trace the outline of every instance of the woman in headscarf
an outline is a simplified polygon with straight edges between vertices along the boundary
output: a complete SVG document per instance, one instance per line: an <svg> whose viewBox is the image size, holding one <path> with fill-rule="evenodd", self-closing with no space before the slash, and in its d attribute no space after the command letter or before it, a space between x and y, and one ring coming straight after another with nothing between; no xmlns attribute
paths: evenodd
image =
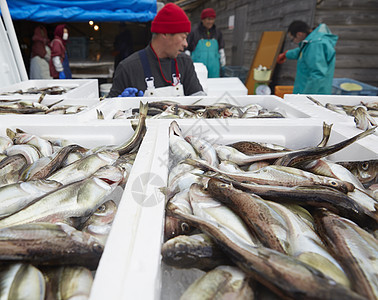
<svg viewBox="0 0 378 300"><path fill-rule="evenodd" d="M51 79L49 67L49 63L51 55L51 50L49 46L49 41L46 28L42 25L38 25L34 30L34 34L32 38L33 43L31 51L30 70L30 79Z"/></svg>
<svg viewBox="0 0 378 300"><path fill-rule="evenodd" d="M54 34L54 38L51 43L51 53L50 68L50 72L51 76L55 79L66 79L72 78L71 72L69 66L68 58L66 50L66 45L68 38L68 30L65 24L59 24L55 29Z"/></svg>

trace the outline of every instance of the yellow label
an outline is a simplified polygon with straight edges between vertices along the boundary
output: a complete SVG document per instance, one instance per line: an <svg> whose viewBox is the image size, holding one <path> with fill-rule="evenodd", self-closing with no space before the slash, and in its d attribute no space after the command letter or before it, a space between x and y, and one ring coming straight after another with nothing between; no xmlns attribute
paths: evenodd
<svg viewBox="0 0 378 300"><path fill-rule="evenodd" d="M207 41L206 44L207 47L210 47L211 46L211 42L209 41Z"/></svg>

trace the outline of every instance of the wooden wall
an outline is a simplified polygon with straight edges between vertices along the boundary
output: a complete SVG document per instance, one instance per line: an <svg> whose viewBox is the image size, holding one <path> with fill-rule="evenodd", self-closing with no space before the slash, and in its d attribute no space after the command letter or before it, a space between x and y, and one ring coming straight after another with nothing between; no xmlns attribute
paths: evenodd
<svg viewBox="0 0 378 300"><path fill-rule="evenodd" d="M378 87L378 0L324 0L318 2L315 14L315 23L326 23L334 34L338 35L339 39L336 45L336 61L335 78L351 78Z"/></svg>
<svg viewBox="0 0 378 300"><path fill-rule="evenodd" d="M200 14L203 8L212 7L217 11L216 26L222 30L225 41L225 49L227 60L227 65L241 65L249 69L262 32L267 31L287 30L288 25L294 20L301 20L313 27L323 22L329 26L332 32L338 35L335 77L343 77L352 78L378 87L378 0L257 0L250 1L246 0L210 0L204 2L188 14L193 24L200 22ZM296 72L296 61L288 61L284 64L276 67L273 84L286 85L293 85ZM295 48L297 45L286 39L282 50ZM235 16L235 29L229 29L228 24L230 16Z"/></svg>

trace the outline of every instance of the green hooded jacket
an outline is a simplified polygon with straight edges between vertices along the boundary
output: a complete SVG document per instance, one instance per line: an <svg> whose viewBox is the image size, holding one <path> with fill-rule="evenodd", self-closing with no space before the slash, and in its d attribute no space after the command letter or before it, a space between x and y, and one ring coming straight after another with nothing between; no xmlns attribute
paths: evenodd
<svg viewBox="0 0 378 300"><path fill-rule="evenodd" d="M294 85L293 94L331 94L333 77L334 73L336 56L335 46L338 39L337 35L332 34L326 24L320 24L317 28L312 31L304 40L299 43L299 47L286 52L286 59L297 59L297 71Z"/></svg>

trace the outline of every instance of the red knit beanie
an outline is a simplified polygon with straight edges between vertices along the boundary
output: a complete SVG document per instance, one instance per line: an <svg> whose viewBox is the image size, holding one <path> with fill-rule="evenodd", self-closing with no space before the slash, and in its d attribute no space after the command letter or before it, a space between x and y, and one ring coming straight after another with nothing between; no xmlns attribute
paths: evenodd
<svg viewBox="0 0 378 300"><path fill-rule="evenodd" d="M216 18L216 13L214 9L212 8L208 8L204 9L201 13L201 20L202 20L206 18Z"/></svg>
<svg viewBox="0 0 378 300"><path fill-rule="evenodd" d="M191 24L186 14L180 7L173 3L168 3L159 11L152 22L151 27L151 32L156 33L182 33L191 31Z"/></svg>

